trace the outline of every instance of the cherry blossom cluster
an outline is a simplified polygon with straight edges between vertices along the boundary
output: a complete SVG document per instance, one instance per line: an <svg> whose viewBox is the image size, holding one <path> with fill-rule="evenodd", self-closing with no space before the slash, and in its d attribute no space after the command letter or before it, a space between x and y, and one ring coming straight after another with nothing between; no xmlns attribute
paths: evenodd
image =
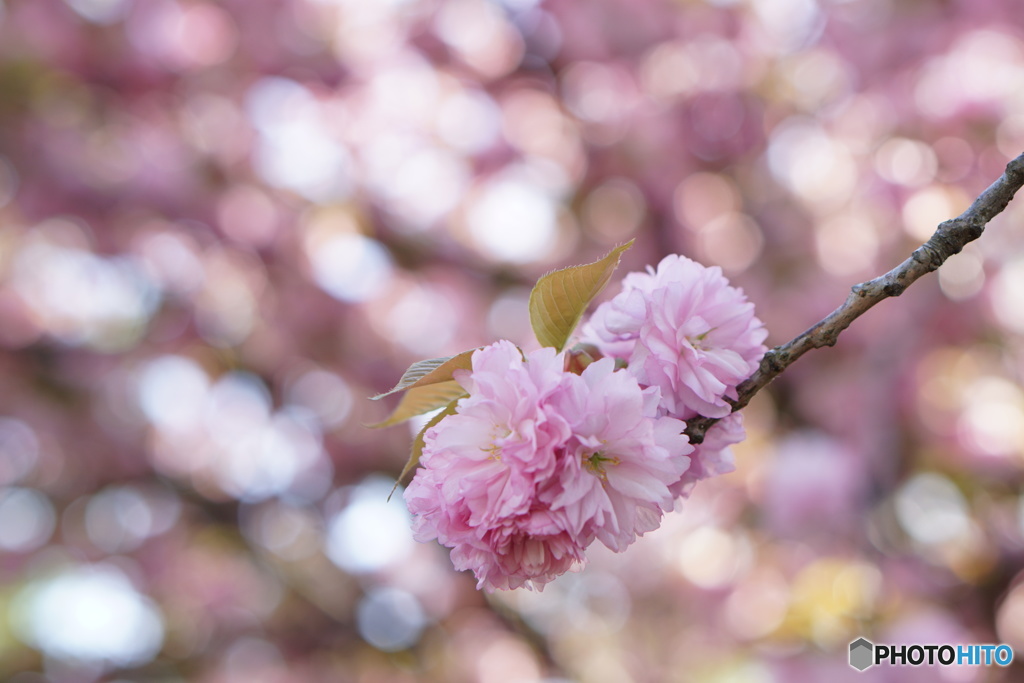
<svg viewBox="0 0 1024 683"><path fill-rule="evenodd" d="M473 352L471 369L456 371L453 378L468 392L454 411L426 431L419 470L403 495L414 517L414 535L420 542L436 539L451 550L453 565L460 570L472 570L483 590L541 587L563 573L584 566L586 548L596 541L619 553L641 535L658 527L664 514L700 480L733 469L730 447L745 437L740 414L730 412L737 385L758 367L767 333L742 291L729 285L719 268L708 268L681 256L668 256L657 267L625 276L621 293L598 307L581 329L581 341L594 361L581 368L578 355L545 347L526 354L509 341L500 341ZM689 443L685 421L698 415L723 418L711 428L700 446Z"/></svg>

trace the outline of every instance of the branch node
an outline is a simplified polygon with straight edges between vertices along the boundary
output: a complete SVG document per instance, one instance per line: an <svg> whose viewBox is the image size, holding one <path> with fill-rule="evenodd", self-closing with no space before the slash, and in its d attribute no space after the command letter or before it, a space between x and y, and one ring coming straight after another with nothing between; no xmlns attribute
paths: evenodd
<svg viewBox="0 0 1024 683"><path fill-rule="evenodd" d="M897 282L890 282L885 285L883 290L887 297L899 297L905 290L907 285Z"/></svg>

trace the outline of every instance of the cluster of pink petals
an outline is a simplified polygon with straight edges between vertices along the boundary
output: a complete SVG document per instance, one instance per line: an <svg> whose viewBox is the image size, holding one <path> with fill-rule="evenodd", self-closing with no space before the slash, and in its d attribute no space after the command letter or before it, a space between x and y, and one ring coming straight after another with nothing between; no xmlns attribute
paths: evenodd
<svg viewBox="0 0 1024 683"><path fill-rule="evenodd" d="M598 307L583 329L582 340L595 346L601 354L621 360L642 386L658 387L661 392L660 412L686 421L698 415L720 418L691 455L692 464L682 479L673 486L673 493L686 496L698 480L732 471L734 465L730 446L745 439L741 413L732 413L728 400L737 398L736 386L755 371L766 349L764 343L767 333L741 289L730 286L719 267L706 267L678 254L665 257L655 268L625 276L621 293Z"/></svg>
<svg viewBox="0 0 1024 683"><path fill-rule="evenodd" d="M583 332L584 340L595 345L605 355L623 360L642 386L657 386L661 391L661 406L664 413L684 420L694 416L724 417L732 411L726 398L736 398L736 386L753 373L767 348L763 344L767 333L742 291L730 285L718 267L706 267L680 255L671 255L664 258L654 270L629 274L624 278L622 292L597 308Z"/></svg>
<svg viewBox="0 0 1024 683"><path fill-rule="evenodd" d="M742 291L730 286L718 268L706 268L682 256L670 256L648 272L627 274L620 294L598 308L583 331L583 340L596 346L602 357L577 373L566 371L567 358L548 347L525 355L505 340L474 352L471 371L456 372L456 379L470 395L460 400L456 411L425 432L420 467L405 493L418 541L437 540L449 549L456 569L474 571L481 589L537 588L584 563L586 548L595 541L620 552L641 535L658 527L663 515L700 480L733 470L731 446L745 437L740 414L729 414L737 385L755 370L765 350L766 333ZM684 433L686 420L698 415L720 418L696 449Z"/></svg>
<svg viewBox="0 0 1024 683"><path fill-rule="evenodd" d="M543 585L559 575L583 564L585 548L596 539L615 550L622 550L638 536L657 527L664 512L673 508L673 490L689 467L691 447L682 431L686 425L673 417L658 416L659 393L656 388L642 389L629 373L615 372L612 359L596 362L578 375L564 371L565 357L545 348L524 356L511 342L501 341L473 353L472 370L455 377L470 394L459 402L457 412L426 431L420 468L405 493L418 541L435 539L451 549L454 567L475 572L479 587L490 590Z"/></svg>

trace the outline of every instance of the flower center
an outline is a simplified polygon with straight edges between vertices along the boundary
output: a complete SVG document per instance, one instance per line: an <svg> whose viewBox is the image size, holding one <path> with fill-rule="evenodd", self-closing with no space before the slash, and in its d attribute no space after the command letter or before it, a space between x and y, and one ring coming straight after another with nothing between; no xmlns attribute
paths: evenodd
<svg viewBox="0 0 1024 683"><path fill-rule="evenodd" d="M497 461L501 461L502 449L502 445L498 445L498 441L506 438L512 433L510 429L495 424L491 431L490 445L487 447L480 447L480 450L489 454L489 459ZM504 433L499 436L500 431Z"/></svg>
<svg viewBox="0 0 1024 683"><path fill-rule="evenodd" d="M716 328L708 327L708 328L699 333L686 335L686 339L694 350L702 351L706 351L705 340ZM707 325L701 320L701 326L703 327Z"/></svg>
<svg viewBox="0 0 1024 683"><path fill-rule="evenodd" d="M592 452L589 456L584 454L583 459L586 466L589 470L602 479L607 479L607 474L605 468L606 462L612 466L620 464L620 460L613 456L608 456L602 451Z"/></svg>

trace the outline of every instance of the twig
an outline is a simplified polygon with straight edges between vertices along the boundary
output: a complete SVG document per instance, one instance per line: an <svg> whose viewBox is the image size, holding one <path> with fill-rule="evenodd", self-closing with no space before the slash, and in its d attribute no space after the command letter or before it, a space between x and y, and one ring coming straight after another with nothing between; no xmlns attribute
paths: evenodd
<svg viewBox="0 0 1024 683"><path fill-rule="evenodd" d="M988 188L959 217L942 222L928 241L916 250L900 265L882 276L854 286L846 301L829 315L789 342L769 350L754 373L737 387L738 399L730 401L734 412L746 406L752 397L809 350L834 345L840 333L867 310L886 298L898 296L911 284L925 274L935 270L951 256L961 251L966 244L980 237L989 221L1004 210L1015 194L1024 184L1024 153L1008 163L1002 176ZM687 421L686 432L692 443L702 443L706 431L719 419L700 417Z"/></svg>

